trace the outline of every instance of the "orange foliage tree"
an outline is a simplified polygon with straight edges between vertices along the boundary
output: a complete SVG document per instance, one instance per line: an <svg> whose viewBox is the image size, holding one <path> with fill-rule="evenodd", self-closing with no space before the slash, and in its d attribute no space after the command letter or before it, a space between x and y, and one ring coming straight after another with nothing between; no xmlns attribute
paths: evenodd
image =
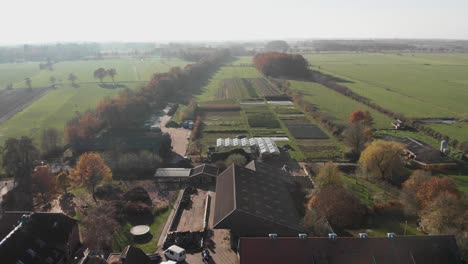
<svg viewBox="0 0 468 264"><path fill-rule="evenodd" d="M362 123L367 126L372 126L373 122L373 119L369 111L355 110L357 111L352 112L349 118L349 124L357 123L358 122Z"/></svg>
<svg viewBox="0 0 468 264"><path fill-rule="evenodd" d="M99 184L103 181L112 181L112 173L110 168L106 165L104 161L100 155L96 153L89 152L81 155L78 161L77 165L75 169L71 171L70 176L72 183L75 187L79 187L83 186L87 188L92 194L94 200L97 201L95 195L95 190L98 184Z"/></svg>
<svg viewBox="0 0 468 264"><path fill-rule="evenodd" d="M41 195L43 202L46 202L50 196L54 191L56 186L54 177L49 171L49 167L47 166L37 166L32 175L32 183L33 191L41 194Z"/></svg>
<svg viewBox="0 0 468 264"><path fill-rule="evenodd" d="M460 194L454 181L454 180L448 177L433 177L428 181L424 182L417 190L416 194L416 198L420 201L423 208L432 203L437 197L443 193L449 193L459 198Z"/></svg>
<svg viewBox="0 0 468 264"><path fill-rule="evenodd" d="M321 215L325 217L332 226L339 229L351 227L356 227L360 225L364 219L367 213L367 208L360 202L358 198L349 191L343 187L334 185L329 185L318 191L310 200L307 208L315 210Z"/></svg>
<svg viewBox="0 0 468 264"><path fill-rule="evenodd" d="M259 54L254 57L253 61L257 69L264 74L268 76L291 76L304 77L307 75L308 71L307 67L308 63L302 55L295 55L277 52L268 52Z"/></svg>

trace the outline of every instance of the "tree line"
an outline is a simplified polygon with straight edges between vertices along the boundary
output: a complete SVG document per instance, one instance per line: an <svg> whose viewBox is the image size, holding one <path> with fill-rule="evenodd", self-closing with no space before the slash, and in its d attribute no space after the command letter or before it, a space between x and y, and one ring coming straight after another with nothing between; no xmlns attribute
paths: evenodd
<svg viewBox="0 0 468 264"><path fill-rule="evenodd" d="M301 55L295 54L289 54L277 52L268 52L255 55L253 59L255 66L260 72L267 76L279 77L282 76L299 77L303 77L308 76L308 63L306 59Z"/></svg>
<svg viewBox="0 0 468 264"><path fill-rule="evenodd" d="M126 89L120 92L119 95L113 98L105 98L99 103L95 110L91 110L76 117L69 121L65 130L65 138L67 142L72 145L80 141L93 138L104 128L110 129L117 128L130 128L136 125L150 113L158 109L162 109L169 100L179 101L183 98L187 98L187 94L192 94L200 85L209 76L224 62L228 59L229 55L226 51L217 51L195 63L187 65L183 69L176 67L165 73L155 73L147 85L137 90Z"/></svg>

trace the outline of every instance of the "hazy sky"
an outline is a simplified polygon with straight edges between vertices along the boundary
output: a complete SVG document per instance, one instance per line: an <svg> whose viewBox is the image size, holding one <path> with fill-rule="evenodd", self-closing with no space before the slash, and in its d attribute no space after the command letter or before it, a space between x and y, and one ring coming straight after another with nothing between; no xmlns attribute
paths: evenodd
<svg viewBox="0 0 468 264"><path fill-rule="evenodd" d="M229 40L311 38L437 38L468 39L468 0L231 0L88 0L0 0L0 43L21 43L63 41L157 41L180 40Z"/></svg>

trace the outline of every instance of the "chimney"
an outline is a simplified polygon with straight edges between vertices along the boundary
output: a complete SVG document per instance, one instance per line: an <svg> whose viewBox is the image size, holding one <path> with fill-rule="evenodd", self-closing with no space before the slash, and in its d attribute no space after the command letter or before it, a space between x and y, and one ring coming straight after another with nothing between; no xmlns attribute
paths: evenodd
<svg viewBox="0 0 468 264"><path fill-rule="evenodd" d="M335 233L329 233L328 236L330 239L336 239L337 238L337 234Z"/></svg>
<svg viewBox="0 0 468 264"><path fill-rule="evenodd" d="M389 238L393 238L396 237L396 234L392 232L393 233L387 233L387 237Z"/></svg>
<svg viewBox="0 0 468 264"><path fill-rule="evenodd" d="M269 234L269 238L274 239L278 238L277 237L277 234L273 233L271 234Z"/></svg>
<svg viewBox="0 0 468 264"><path fill-rule="evenodd" d="M368 238L368 234L366 233L359 233L359 238Z"/></svg>
<svg viewBox="0 0 468 264"><path fill-rule="evenodd" d="M307 234L301 233L297 236L301 239L306 239L307 238Z"/></svg>

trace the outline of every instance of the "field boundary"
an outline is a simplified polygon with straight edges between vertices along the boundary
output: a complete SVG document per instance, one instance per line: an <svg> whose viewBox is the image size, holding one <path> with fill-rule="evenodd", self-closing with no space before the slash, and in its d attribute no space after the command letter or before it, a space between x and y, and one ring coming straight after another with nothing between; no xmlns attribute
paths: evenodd
<svg viewBox="0 0 468 264"><path fill-rule="evenodd" d="M48 88L44 87L42 92L39 93L33 97L29 100L15 108L11 110L5 114L0 117L0 125L7 121L20 112L45 95L50 91L50 88Z"/></svg>

